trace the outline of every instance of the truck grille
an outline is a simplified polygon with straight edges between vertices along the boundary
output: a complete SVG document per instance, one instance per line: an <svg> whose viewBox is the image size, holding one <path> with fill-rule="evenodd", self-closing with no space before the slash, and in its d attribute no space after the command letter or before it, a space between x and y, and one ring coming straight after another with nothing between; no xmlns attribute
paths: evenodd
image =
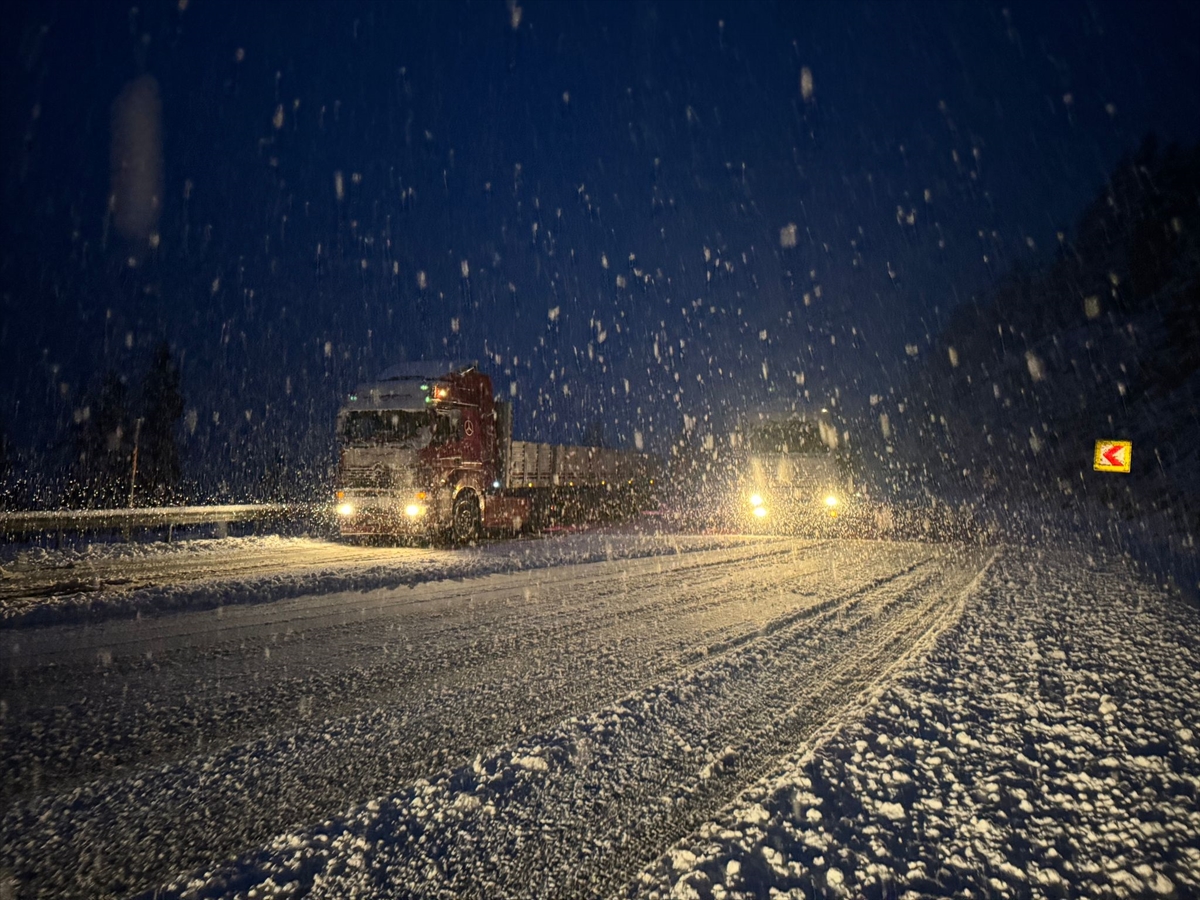
<svg viewBox="0 0 1200 900"><path fill-rule="evenodd" d="M399 480L390 467L384 464L377 464L370 466L347 466L342 469L341 478L342 486L346 488L391 488L399 486Z"/></svg>

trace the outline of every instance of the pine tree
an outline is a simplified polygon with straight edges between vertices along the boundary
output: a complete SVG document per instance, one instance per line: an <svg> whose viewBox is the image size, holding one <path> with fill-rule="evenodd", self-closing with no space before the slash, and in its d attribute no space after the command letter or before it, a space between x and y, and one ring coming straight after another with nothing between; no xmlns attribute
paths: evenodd
<svg viewBox="0 0 1200 900"><path fill-rule="evenodd" d="M128 499L133 430L133 416L129 407L126 381L114 371L108 371L99 389L89 393L77 414L74 438L76 476L68 503L76 506L109 508L126 506Z"/></svg>
<svg viewBox="0 0 1200 900"><path fill-rule="evenodd" d="M168 343L162 342L155 349L143 384L141 403L142 417L138 445L137 498L139 502L161 504L175 499L181 475L180 458L177 433L184 409L180 371L174 362Z"/></svg>
<svg viewBox="0 0 1200 900"><path fill-rule="evenodd" d="M598 419L594 419L587 426L584 431L582 442L583 446L592 447L604 448L609 446L606 436L604 423Z"/></svg>

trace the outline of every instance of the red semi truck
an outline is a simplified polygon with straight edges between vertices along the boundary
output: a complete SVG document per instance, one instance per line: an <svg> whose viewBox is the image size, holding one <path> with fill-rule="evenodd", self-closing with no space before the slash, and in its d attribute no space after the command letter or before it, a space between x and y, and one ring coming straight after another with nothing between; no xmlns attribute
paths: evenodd
<svg viewBox="0 0 1200 900"><path fill-rule="evenodd" d="M581 521L610 520L633 514L649 502L655 474L652 458L643 454L595 447L565 446L512 440L511 404L494 400L491 379L470 363L407 363L385 371L377 381L359 386L338 412L339 459L334 503L342 536L445 536L460 544L470 542L486 531L510 533Z"/></svg>

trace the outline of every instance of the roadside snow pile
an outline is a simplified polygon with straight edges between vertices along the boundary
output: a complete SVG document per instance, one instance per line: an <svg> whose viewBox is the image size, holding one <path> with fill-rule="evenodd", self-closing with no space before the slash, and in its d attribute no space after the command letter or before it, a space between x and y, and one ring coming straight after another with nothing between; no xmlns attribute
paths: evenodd
<svg viewBox="0 0 1200 900"><path fill-rule="evenodd" d="M1010 555L997 565L958 626L944 634L926 663L884 693L860 722L796 756L646 870L627 893L640 898L884 897L955 896L995 897L1138 896L1200 896L1200 650L1200 614L1154 588L1078 554L1046 554L1039 560Z"/></svg>
<svg viewBox="0 0 1200 900"><path fill-rule="evenodd" d="M171 541L125 541L118 539L98 539L88 535L81 535L72 540L64 540L60 546L52 547L37 543L0 544L0 578L13 577L30 570L67 570L98 562L140 562L152 559L194 559L249 550L264 552L270 550L280 551L290 545L304 540L273 535L245 537L178 539Z"/></svg>
<svg viewBox="0 0 1200 900"><path fill-rule="evenodd" d="M140 616L158 613L270 602L307 595L397 588L428 582L559 566L684 553L744 545L754 539L729 535L633 534L597 531L482 543L476 547L453 550L425 547L376 548L371 551L309 539L272 536L150 544L93 543L60 550L29 548L11 554L0 566L0 630ZM51 571L61 580L51 588L40 585L22 593L23 579L36 579ZM100 564L116 578L109 582L90 569Z"/></svg>

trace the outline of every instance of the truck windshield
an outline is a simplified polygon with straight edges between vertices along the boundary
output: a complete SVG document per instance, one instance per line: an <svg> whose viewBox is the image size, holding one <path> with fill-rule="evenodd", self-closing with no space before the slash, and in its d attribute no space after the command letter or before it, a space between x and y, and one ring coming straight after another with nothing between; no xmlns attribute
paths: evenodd
<svg viewBox="0 0 1200 900"><path fill-rule="evenodd" d="M428 445L432 437L432 417L428 411L402 411L384 410L380 411L353 411L346 414L342 422L341 433L343 440L349 443L386 444L406 448L418 449Z"/></svg>
<svg viewBox="0 0 1200 900"><path fill-rule="evenodd" d="M820 454L824 455L828 453L828 449L822 441L818 427L815 423L803 421L765 423L749 433L749 448L752 453Z"/></svg>

